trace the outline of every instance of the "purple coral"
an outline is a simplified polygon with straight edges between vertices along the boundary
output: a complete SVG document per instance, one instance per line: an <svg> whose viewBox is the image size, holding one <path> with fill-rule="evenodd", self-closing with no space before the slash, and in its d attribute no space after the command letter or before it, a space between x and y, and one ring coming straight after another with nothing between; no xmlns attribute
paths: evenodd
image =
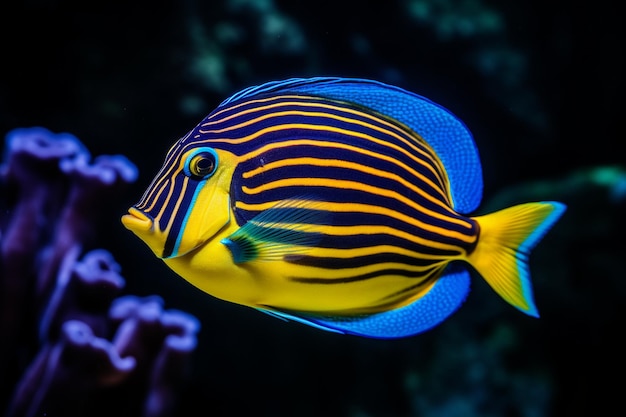
<svg viewBox="0 0 626 417"><path fill-rule="evenodd" d="M177 388L184 379L186 366L195 347L199 323L193 316L183 312L163 309L163 300L158 297L140 298L120 295L125 285L119 266L108 251L99 248L81 255L94 238L102 199L113 195L137 178L137 168L123 156L102 156L93 160L84 145L71 134L54 134L43 128L14 129L7 134L4 159L0 169L0 329L3 339L0 349L0 386L13 388L1 394L0 405L8 404L8 416L33 416L42 414L72 416L93 415L166 416L173 410ZM120 413L119 405L123 402L125 411Z"/></svg>
<svg viewBox="0 0 626 417"><path fill-rule="evenodd" d="M200 326L196 318L184 312L173 310L163 311L163 301L160 297L154 296L142 298L131 296L115 299L110 311L110 318L119 325L113 339L113 344L121 355L140 358L134 378L142 381L146 381L147 385L139 384L130 384L139 395L142 391L147 393L142 406L143 415L147 417L159 417L172 409L177 388L186 376L188 358L196 345L196 335Z"/></svg>
<svg viewBox="0 0 626 417"><path fill-rule="evenodd" d="M108 313L111 337L98 336L88 324L79 320L67 320L62 324L58 338L53 342L46 342L17 387L9 412L13 416L36 416L42 409L54 415L83 416L88 402L91 415L121 415L155 417L167 416L172 412L178 388L186 375L188 360L196 345L196 334L199 329L199 323L194 317L184 312L162 310L163 301L156 296L142 298L126 296L115 300ZM121 414L117 407L123 403L126 411Z"/></svg>
<svg viewBox="0 0 626 417"><path fill-rule="evenodd" d="M70 320L63 323L60 336L56 342L44 344L37 356L22 378L16 390L9 411L10 416L37 416L42 410L53 415L79 416L91 394L99 388L115 384L125 379L135 369L136 361L131 357L122 358L109 341L95 336L88 325L78 320ZM61 397L66 401L58 401ZM72 393L69 399L67 393Z"/></svg>

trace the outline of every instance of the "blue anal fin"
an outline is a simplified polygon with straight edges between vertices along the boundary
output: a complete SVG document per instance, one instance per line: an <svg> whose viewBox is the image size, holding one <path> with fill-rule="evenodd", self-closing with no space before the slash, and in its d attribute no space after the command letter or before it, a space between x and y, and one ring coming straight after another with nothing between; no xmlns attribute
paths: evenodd
<svg viewBox="0 0 626 417"><path fill-rule="evenodd" d="M460 307L469 292L470 278L469 272L460 265L453 264L448 266L431 290L421 298L406 306L394 310L363 316L331 317L316 316L292 312L279 311L275 309L267 310L263 309L259 310L278 317L303 323L324 330L372 338L387 339L401 338L415 335L428 330L441 323Z"/></svg>

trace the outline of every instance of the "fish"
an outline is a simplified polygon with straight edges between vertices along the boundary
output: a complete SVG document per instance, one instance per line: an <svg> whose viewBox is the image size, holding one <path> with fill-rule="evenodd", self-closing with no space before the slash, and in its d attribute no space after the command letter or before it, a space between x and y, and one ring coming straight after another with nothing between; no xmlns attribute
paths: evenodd
<svg viewBox="0 0 626 417"><path fill-rule="evenodd" d="M530 276L529 253L567 209L563 203L552 201L528 202L483 215L471 215L478 209L483 195L482 167L472 133L452 112L427 98L395 86L364 78L316 77L274 81L244 89L230 96L168 150L164 163L140 199L121 219L124 226L138 236L169 268L196 287L214 297L251 308L288 321L294 321L328 331L371 338L392 339L414 336L441 324L462 305L469 293L472 270L479 274L501 298L525 314L538 317Z"/></svg>

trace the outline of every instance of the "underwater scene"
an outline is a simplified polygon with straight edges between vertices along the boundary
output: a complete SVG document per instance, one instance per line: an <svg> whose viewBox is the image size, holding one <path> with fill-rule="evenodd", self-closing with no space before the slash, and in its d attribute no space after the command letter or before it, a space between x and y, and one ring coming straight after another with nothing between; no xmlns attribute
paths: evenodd
<svg viewBox="0 0 626 417"><path fill-rule="evenodd" d="M614 2L604 0L584 7L568 3L480 0L416 0L360 1L252 0L97 2L18 1L1 14L0 139L0 417L185 417L189 416L408 417L545 417L611 415L621 408L625 364L620 332L626 310L626 154L619 143L625 90L624 19Z"/></svg>

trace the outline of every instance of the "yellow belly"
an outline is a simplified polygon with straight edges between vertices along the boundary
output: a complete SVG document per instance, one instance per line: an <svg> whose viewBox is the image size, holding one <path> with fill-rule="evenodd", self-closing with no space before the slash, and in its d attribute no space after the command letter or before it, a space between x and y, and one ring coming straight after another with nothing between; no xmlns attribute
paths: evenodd
<svg viewBox="0 0 626 417"><path fill-rule="evenodd" d="M291 263L280 260L260 260L235 264L228 248L220 242L222 238L231 234L237 229L237 225L231 225L195 251L183 256L164 260L169 267L179 275L203 291L215 297L235 303L253 307L268 307L307 312L346 314L371 313L391 309L407 304L429 290L435 280L433 279L418 288L394 297L390 296L416 284L416 279L391 275L344 283L303 283L291 278L296 277L313 276L331 281L342 272ZM323 253L324 249L313 248L311 255Z"/></svg>

